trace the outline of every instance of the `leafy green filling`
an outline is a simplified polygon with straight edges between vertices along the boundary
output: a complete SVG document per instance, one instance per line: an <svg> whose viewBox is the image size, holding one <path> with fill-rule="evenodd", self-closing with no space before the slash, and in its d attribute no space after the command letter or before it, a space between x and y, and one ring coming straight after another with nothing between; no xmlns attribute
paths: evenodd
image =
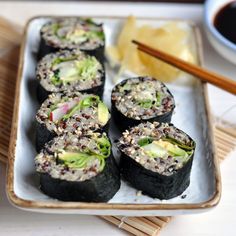
<svg viewBox="0 0 236 236"><path fill-rule="evenodd" d="M62 151L64 152L58 154L58 158L60 162L61 161L67 166L71 168L81 169L86 168L89 162L95 160L93 159L98 159L100 164L100 166L99 170L101 171L104 169L105 165L105 159L110 156L111 150L111 145L108 139L104 134L102 137L94 137L94 139L96 143L97 151L92 150L87 147L86 148L83 152L72 152Z"/></svg>
<svg viewBox="0 0 236 236"><path fill-rule="evenodd" d="M95 78L100 64L99 63L96 59L95 57L91 57L89 56L79 61L75 59L77 58L76 57L70 58L56 58L52 63L52 68L56 66L56 69L54 70L54 74L51 78L51 82L55 85L58 85L62 83L64 84L78 80L91 80ZM66 63L72 61L71 65L66 64Z"/></svg>
<svg viewBox="0 0 236 236"><path fill-rule="evenodd" d="M89 32L85 32L87 33L85 34L88 39L93 39L98 38L102 40L106 39L105 38L104 32L102 31L87 31Z"/></svg>
<svg viewBox="0 0 236 236"><path fill-rule="evenodd" d="M101 101L99 97L95 95L91 95L79 101L77 105L76 105L65 115L61 118L64 120L68 119L75 114L75 113L88 107L98 107L99 109L100 104L103 104L103 110L105 106L107 110L108 112L108 110L105 104Z"/></svg>
<svg viewBox="0 0 236 236"><path fill-rule="evenodd" d="M157 157L165 159L169 156L172 156L173 158L182 159L183 162L186 162L189 158L189 157L193 152L194 146L188 146L181 143L177 140L174 139L164 138L158 140L154 140L154 139L150 137L147 137L143 138L138 141L138 145L143 148L145 152L149 157L153 158L157 158Z"/></svg>
<svg viewBox="0 0 236 236"><path fill-rule="evenodd" d="M54 34L57 35L57 31L59 30L60 26L59 24L55 23L51 25L51 27L53 31Z"/></svg>
<svg viewBox="0 0 236 236"><path fill-rule="evenodd" d="M161 106L162 102L163 94L161 92L157 92L156 94L156 98L150 99L145 99L137 100L138 105L146 109L150 109L153 106Z"/></svg>
<svg viewBox="0 0 236 236"><path fill-rule="evenodd" d="M51 81L54 85L58 85L62 83L61 82L59 74L59 70L55 70L57 71L54 71L54 75L51 77Z"/></svg>
<svg viewBox="0 0 236 236"><path fill-rule="evenodd" d="M93 79L96 75L99 66L99 62L98 62L95 57L89 57L84 59L80 61L78 61L77 60L76 65L78 72L78 74L79 78L83 78L84 79L89 80Z"/></svg>
<svg viewBox="0 0 236 236"><path fill-rule="evenodd" d="M139 139L138 144L138 145L142 147L151 143L155 140L154 139L150 137L144 137L146 138Z"/></svg>

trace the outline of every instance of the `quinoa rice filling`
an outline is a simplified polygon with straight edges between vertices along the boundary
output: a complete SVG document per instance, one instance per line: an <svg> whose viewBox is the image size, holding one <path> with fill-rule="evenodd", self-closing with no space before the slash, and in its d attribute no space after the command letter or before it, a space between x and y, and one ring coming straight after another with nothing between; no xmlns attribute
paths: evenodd
<svg viewBox="0 0 236 236"><path fill-rule="evenodd" d="M134 160L144 166L144 168L148 169L154 172L168 176L171 175L184 166L192 156L195 148L195 144L193 140L186 134L172 125L168 125L167 123L162 123L161 125L157 122L152 123L148 122L144 123L125 131L119 141L118 147L121 151Z"/></svg>
<svg viewBox="0 0 236 236"><path fill-rule="evenodd" d="M163 114L171 111L174 107L174 99L168 90L166 86L162 83L153 78L147 77L138 77L136 78L129 79L124 82L122 82L115 87L112 92L112 100L115 104L116 108L123 114L128 117L138 120L143 119L149 119Z"/></svg>

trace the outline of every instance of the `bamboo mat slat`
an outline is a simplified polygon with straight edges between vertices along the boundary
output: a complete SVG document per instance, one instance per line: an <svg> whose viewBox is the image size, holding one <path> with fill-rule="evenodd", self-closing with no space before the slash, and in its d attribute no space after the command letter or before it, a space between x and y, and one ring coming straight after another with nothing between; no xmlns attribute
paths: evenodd
<svg viewBox="0 0 236 236"><path fill-rule="evenodd" d="M14 25L0 17L0 89L0 161L3 163L7 163L8 147L10 136L11 121L13 112L14 95L19 52L20 34ZM166 226L171 219L171 217L160 217L156 216L150 217L134 217L112 216L99 216L103 219L121 229L122 229L131 234L139 236L153 236L158 235L163 227ZM227 156L236 146L236 129L232 129L221 126L216 126L214 130L217 151L217 155L220 161L224 160Z"/></svg>

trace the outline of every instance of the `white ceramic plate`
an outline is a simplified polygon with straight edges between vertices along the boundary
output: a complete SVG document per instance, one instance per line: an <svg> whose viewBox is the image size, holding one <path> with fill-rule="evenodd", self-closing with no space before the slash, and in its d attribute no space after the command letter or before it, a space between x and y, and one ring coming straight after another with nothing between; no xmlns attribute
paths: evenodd
<svg viewBox="0 0 236 236"><path fill-rule="evenodd" d="M191 173L191 181L190 185L182 195L169 200L160 200L151 198L143 195L137 197L137 190L133 188L123 181L120 189L114 197L107 203L94 203L64 202L49 198L39 190L39 179L34 166L34 158L36 154L34 145L35 129L35 115L39 105L36 100L36 87L37 83L35 78L36 56L39 47L40 37L39 32L42 25L49 20L49 17L39 17L31 19L26 27L25 38L22 47L16 93L16 100L14 113L9 156L10 162L8 170L8 179L7 190L9 199L14 205L23 209L42 212L87 214L114 215L172 215L197 212L206 210L214 206L219 202L221 190L220 176L216 158L214 154L214 147L212 139L212 129L209 114L209 110L205 86L197 80L187 75L180 77L177 82L167 85L173 94L177 104L172 121L177 127L183 130L187 133L196 141L197 145ZM124 22L124 18L95 18L96 21L104 23L107 45L114 44L118 34ZM189 35L186 41L192 48L198 58L200 58L201 45L199 39L196 28L193 24L188 22L178 21L180 25L186 29ZM110 106L110 95L113 84L114 71L106 66L106 83L104 95L104 101ZM138 24L142 25L147 23L156 27L168 21L166 20L154 19L138 19ZM120 136L112 122L110 136L113 141ZM115 148L113 144L114 155L118 157ZM182 83L188 79L189 83Z"/></svg>

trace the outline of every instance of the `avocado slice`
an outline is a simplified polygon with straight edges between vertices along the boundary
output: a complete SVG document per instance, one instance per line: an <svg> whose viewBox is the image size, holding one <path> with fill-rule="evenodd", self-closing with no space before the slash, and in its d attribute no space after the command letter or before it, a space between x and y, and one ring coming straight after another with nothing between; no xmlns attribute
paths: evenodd
<svg viewBox="0 0 236 236"><path fill-rule="evenodd" d="M98 121L103 125L104 125L108 122L109 118L109 112L107 107L103 102L99 102L98 105Z"/></svg>
<svg viewBox="0 0 236 236"><path fill-rule="evenodd" d="M161 147L165 148L168 152L174 156L181 156L185 157L189 155L188 154L187 152L176 145L173 144L167 141L164 141L161 139L157 141L154 141L155 144L160 146Z"/></svg>
<svg viewBox="0 0 236 236"><path fill-rule="evenodd" d="M58 154L58 159L68 166L68 167L77 168L82 168L86 167L87 164L90 159L91 161L91 156L89 154L78 152L63 152Z"/></svg>
<svg viewBox="0 0 236 236"><path fill-rule="evenodd" d="M154 157L167 158L168 156L168 151L163 147L155 143L155 141L143 147L145 151L146 154L150 157L156 158Z"/></svg>
<svg viewBox="0 0 236 236"><path fill-rule="evenodd" d="M174 157L179 157L185 159L189 156L189 153L177 146L167 141L163 141L161 138L160 140L154 141L151 143L144 146L143 147L148 156L153 157L167 158L170 155Z"/></svg>
<svg viewBox="0 0 236 236"><path fill-rule="evenodd" d="M62 152L64 153L59 153L58 156L59 161L64 162L62 163L71 168L80 169L81 169L85 168L89 162L90 161L94 159L98 159L100 163L100 167L99 170L101 171L104 169L105 165L105 159L106 157L93 153L72 152Z"/></svg>
<svg viewBox="0 0 236 236"><path fill-rule="evenodd" d="M187 151L192 151L195 147L195 143L194 141L190 141L192 142L188 145L184 144L177 140L173 138L169 137L166 137L161 140L167 141L175 145L176 145L182 149L186 150Z"/></svg>

